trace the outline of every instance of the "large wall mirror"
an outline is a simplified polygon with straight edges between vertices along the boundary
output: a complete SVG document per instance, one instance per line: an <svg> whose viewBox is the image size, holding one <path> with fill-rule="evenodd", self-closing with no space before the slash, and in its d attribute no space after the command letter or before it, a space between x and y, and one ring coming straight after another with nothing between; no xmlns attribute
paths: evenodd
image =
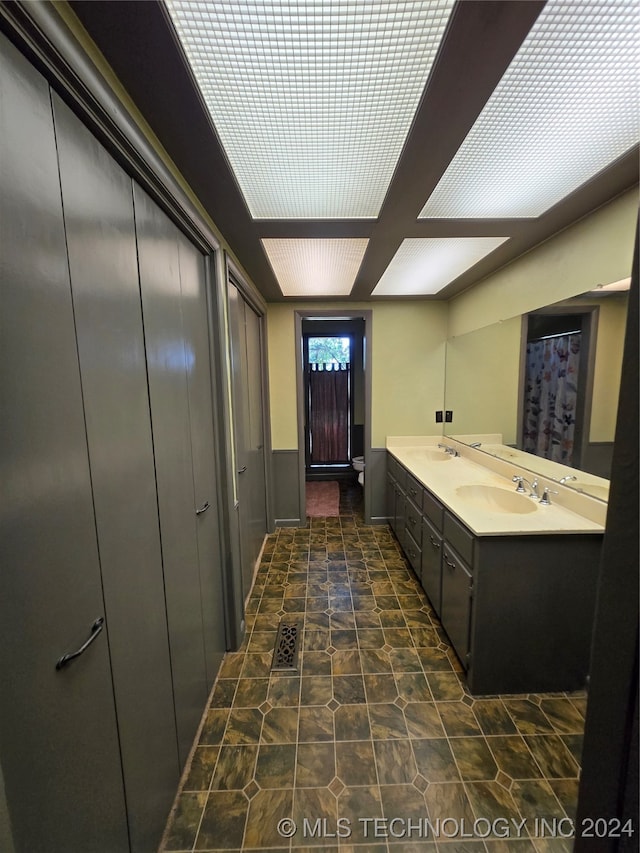
<svg viewBox="0 0 640 853"><path fill-rule="evenodd" d="M480 450L505 458L539 475L550 477L602 500L608 499L608 481L614 440L628 296L627 282L585 293L447 340L445 393L446 409L453 411L453 422L445 425L445 434L475 444L480 440Z"/></svg>

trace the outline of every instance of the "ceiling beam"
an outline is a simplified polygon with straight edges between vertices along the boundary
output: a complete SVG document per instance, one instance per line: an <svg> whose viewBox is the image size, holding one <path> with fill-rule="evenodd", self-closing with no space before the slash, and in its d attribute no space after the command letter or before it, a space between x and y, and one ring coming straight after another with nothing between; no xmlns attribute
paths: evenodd
<svg viewBox="0 0 640 853"><path fill-rule="evenodd" d="M463 1L455 6L379 216L352 291L352 296L359 298L369 296L426 202L517 52L545 5L544 0L522 0L518 3L499 0Z"/></svg>

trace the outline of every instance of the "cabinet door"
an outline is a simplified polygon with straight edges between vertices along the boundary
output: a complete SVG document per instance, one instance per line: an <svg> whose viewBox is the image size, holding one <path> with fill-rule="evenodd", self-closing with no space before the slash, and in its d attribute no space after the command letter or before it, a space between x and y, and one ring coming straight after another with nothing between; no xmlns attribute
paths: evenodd
<svg viewBox="0 0 640 853"><path fill-rule="evenodd" d="M131 180L63 102L53 96L62 195L98 539L110 643L113 676L131 843L135 851L156 851L179 779L179 768L158 517L157 500L134 223Z"/></svg>
<svg viewBox="0 0 640 853"><path fill-rule="evenodd" d="M395 526L394 530L400 544L405 549L406 539L405 511L406 497L404 492L396 482L395 520Z"/></svg>
<svg viewBox="0 0 640 853"><path fill-rule="evenodd" d="M444 548L442 570L442 605L441 622L463 666L467 668L467 656L469 649L469 642L471 607L472 574L470 570L458 556L445 543Z"/></svg>
<svg viewBox="0 0 640 853"><path fill-rule="evenodd" d="M395 489L396 485L395 481L391 475L387 473L386 488L387 514L389 519L389 524L391 528L395 533L395 496L396 494Z"/></svg>
<svg viewBox="0 0 640 853"><path fill-rule="evenodd" d="M429 599L434 610L439 617L441 613L442 585L442 536L427 519L423 519L422 536L422 554L421 579L423 588Z"/></svg>
<svg viewBox="0 0 640 853"><path fill-rule="evenodd" d="M193 360L193 344L186 338L183 324L177 228L136 184L134 190L135 215L153 437L169 635L180 761L181 767L187 759L208 696L203 631L202 599L199 567L196 506L194 492L192 446L187 375Z"/></svg>
<svg viewBox="0 0 640 853"><path fill-rule="evenodd" d="M207 281L204 256L180 234L179 239L179 260L181 287L182 309L186 340L191 342L192 353L187 374L198 551L206 664L207 688L211 689L226 649L225 624L225 612L220 541L218 495L215 460L211 368L208 325Z"/></svg>
<svg viewBox="0 0 640 853"><path fill-rule="evenodd" d="M94 517L83 408L50 97L47 83L4 37L0 35L0 222L0 253L2 300L0 315L0 589L0 671L4 674L0 696L0 755L16 853L124 853L129 847L108 643L110 620L82 655L57 672L55 661L85 644L94 621L105 615Z"/></svg>

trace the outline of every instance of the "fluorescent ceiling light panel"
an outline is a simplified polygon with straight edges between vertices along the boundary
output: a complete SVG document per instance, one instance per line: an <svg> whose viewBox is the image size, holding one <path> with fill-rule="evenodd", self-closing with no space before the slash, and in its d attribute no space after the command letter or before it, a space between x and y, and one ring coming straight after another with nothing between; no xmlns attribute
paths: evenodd
<svg viewBox="0 0 640 853"><path fill-rule="evenodd" d="M168 9L219 136L253 218L367 218L377 217L448 21L454 0L426 0L422 2L370 0L232 0L167 0Z"/></svg>
<svg viewBox="0 0 640 853"><path fill-rule="evenodd" d="M410 296L435 294L476 263L508 239L508 237L457 237L455 238L413 238L405 239L373 291L374 296Z"/></svg>
<svg viewBox="0 0 640 853"><path fill-rule="evenodd" d="M297 296L312 297L349 295L352 288L368 243L368 239L288 239L264 238L262 243L284 296Z"/></svg>
<svg viewBox="0 0 640 853"><path fill-rule="evenodd" d="M420 218L537 217L633 147L640 136L638 108L638 47L640 43L640 15L637 2L614 0L549 0L522 46L423 209Z"/></svg>

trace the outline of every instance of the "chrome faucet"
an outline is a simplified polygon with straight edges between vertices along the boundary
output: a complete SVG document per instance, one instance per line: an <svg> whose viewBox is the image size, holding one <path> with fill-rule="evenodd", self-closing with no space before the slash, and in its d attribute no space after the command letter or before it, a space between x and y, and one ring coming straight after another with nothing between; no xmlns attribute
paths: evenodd
<svg viewBox="0 0 640 853"><path fill-rule="evenodd" d="M565 475L564 477L560 478L558 482L561 484L565 484L568 481L572 480L574 481L578 479L577 476L571 475Z"/></svg>
<svg viewBox="0 0 640 853"><path fill-rule="evenodd" d="M551 501L549 495L552 494L556 495L559 493L555 490L552 490L545 486L542 497L540 500L540 504L545 505L551 505Z"/></svg>
<svg viewBox="0 0 640 853"><path fill-rule="evenodd" d="M472 443L468 446L471 448L478 448L481 446L481 442L476 442Z"/></svg>
<svg viewBox="0 0 640 853"><path fill-rule="evenodd" d="M513 475L512 481L517 483L516 491L522 493L526 492L524 484L526 484L530 489L529 496L537 499L541 499L538 493L538 480L536 477L532 483L522 476L518 475Z"/></svg>
<svg viewBox="0 0 640 853"><path fill-rule="evenodd" d="M459 451L453 447L445 444L438 443L437 447L445 449L445 453L450 454L455 457L460 456Z"/></svg>

